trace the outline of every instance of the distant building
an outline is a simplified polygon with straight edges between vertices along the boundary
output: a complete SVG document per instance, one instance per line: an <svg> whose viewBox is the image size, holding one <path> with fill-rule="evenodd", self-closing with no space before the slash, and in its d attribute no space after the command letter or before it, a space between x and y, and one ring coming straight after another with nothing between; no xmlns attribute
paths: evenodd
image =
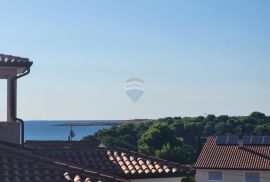
<svg viewBox="0 0 270 182"><path fill-rule="evenodd" d="M198 159L195 166L196 168L196 181L199 182L270 182L270 136L244 136L241 140L241 137L235 136L223 136L215 137L213 136L208 138Z"/></svg>

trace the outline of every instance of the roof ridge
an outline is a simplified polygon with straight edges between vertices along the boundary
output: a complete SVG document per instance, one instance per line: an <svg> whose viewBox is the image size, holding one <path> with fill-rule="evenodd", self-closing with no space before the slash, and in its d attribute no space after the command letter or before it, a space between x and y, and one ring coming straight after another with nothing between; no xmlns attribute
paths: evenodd
<svg viewBox="0 0 270 182"><path fill-rule="evenodd" d="M260 153L245 146L241 146L243 147L238 147L241 149L256 155L266 159L270 160L270 156L268 156L262 153Z"/></svg>
<svg viewBox="0 0 270 182"><path fill-rule="evenodd" d="M0 57L13 58L17 59L21 59L25 61L29 61L29 58L27 58L16 56L11 55L7 54L0 54Z"/></svg>
<svg viewBox="0 0 270 182"><path fill-rule="evenodd" d="M97 150L108 150L108 148L100 147L91 147L87 148L83 147L79 148L81 147L71 148L50 148L34 147L30 147L30 150L37 151L64 151L62 150L67 151L80 151L84 150L82 151Z"/></svg>
<svg viewBox="0 0 270 182"><path fill-rule="evenodd" d="M179 166L187 168L189 168L181 164L174 162L163 159L158 158L153 156L151 156L144 154L134 151L118 147L115 148L111 148L113 149L120 150L128 151L128 152L136 154L144 157L150 159L158 160L162 162L168 163Z"/></svg>
<svg viewBox="0 0 270 182"><path fill-rule="evenodd" d="M24 142L64 142L75 143L79 142L80 143L90 143L93 141L72 141L58 140L27 140ZM97 142L92 142L95 143Z"/></svg>
<svg viewBox="0 0 270 182"><path fill-rule="evenodd" d="M27 140L26 142L25 140L24 146L26 146L32 149L82 149L98 147L99 143L99 142L80 141L72 141L54 140Z"/></svg>

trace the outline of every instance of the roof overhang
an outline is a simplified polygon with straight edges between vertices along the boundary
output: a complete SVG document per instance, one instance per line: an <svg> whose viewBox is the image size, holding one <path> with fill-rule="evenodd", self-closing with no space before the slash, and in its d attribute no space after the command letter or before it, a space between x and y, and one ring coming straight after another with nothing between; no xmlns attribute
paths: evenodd
<svg viewBox="0 0 270 182"><path fill-rule="evenodd" d="M33 62L31 62L28 58L24 58L8 55L0 54L0 77L1 79L5 79L9 77L10 76L18 75L24 72L32 66Z"/></svg>

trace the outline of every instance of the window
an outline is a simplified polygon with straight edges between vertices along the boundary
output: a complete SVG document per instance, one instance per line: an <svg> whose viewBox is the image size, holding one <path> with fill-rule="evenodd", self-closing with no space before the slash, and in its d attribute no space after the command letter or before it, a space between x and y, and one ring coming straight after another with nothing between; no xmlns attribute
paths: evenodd
<svg viewBox="0 0 270 182"><path fill-rule="evenodd" d="M245 182L260 182L260 173L258 172L246 172L245 175Z"/></svg>
<svg viewBox="0 0 270 182"><path fill-rule="evenodd" d="M209 171L208 174L208 179L209 181L218 182L223 181L223 173L222 172L214 171Z"/></svg>

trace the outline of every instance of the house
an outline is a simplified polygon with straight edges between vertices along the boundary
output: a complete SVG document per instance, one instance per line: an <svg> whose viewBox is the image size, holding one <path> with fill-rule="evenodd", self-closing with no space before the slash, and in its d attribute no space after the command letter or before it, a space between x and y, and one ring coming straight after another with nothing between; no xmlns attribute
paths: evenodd
<svg viewBox="0 0 270 182"><path fill-rule="evenodd" d="M22 149L20 145L14 144L7 142L0 142L0 181L3 182L128 182L129 180L109 173L89 168L83 168L65 161L61 161L33 154L33 152L26 148Z"/></svg>
<svg viewBox="0 0 270 182"><path fill-rule="evenodd" d="M270 136L243 136L245 137L237 136L210 136L207 140L197 161L195 165L196 171L196 181L199 182L270 182Z"/></svg>
<svg viewBox="0 0 270 182"><path fill-rule="evenodd" d="M108 173L112 175L120 177L127 180L136 182L143 181L149 182L153 181L180 182L183 177L189 176L193 176L195 174L189 168L176 163L171 162L164 160L159 159L124 149L119 148L87 147L87 142L79 148L75 145L69 145L68 144L69 148L49 145L44 145L44 141L36 141L34 146L32 141L30 147L26 142L25 147L32 151L32 154L43 157L60 161L64 161L65 163L75 165L80 167L78 168L97 170L101 172ZM43 147L39 147L42 145L38 143L41 142ZM67 143L71 144L74 142L67 142ZM51 141L47 141L46 143Z"/></svg>
<svg viewBox="0 0 270 182"><path fill-rule="evenodd" d="M17 80L29 73L32 63L29 59L7 55L0 54L0 79L7 79L7 120L0 123L0 182L82 182L139 182L141 181L150 182L154 181L159 182L180 182L183 177L193 176L195 174L189 168L169 161L159 159L124 149L114 148L98 147L98 143L93 142L73 141L30 141L24 142L24 121L17 117Z"/></svg>

